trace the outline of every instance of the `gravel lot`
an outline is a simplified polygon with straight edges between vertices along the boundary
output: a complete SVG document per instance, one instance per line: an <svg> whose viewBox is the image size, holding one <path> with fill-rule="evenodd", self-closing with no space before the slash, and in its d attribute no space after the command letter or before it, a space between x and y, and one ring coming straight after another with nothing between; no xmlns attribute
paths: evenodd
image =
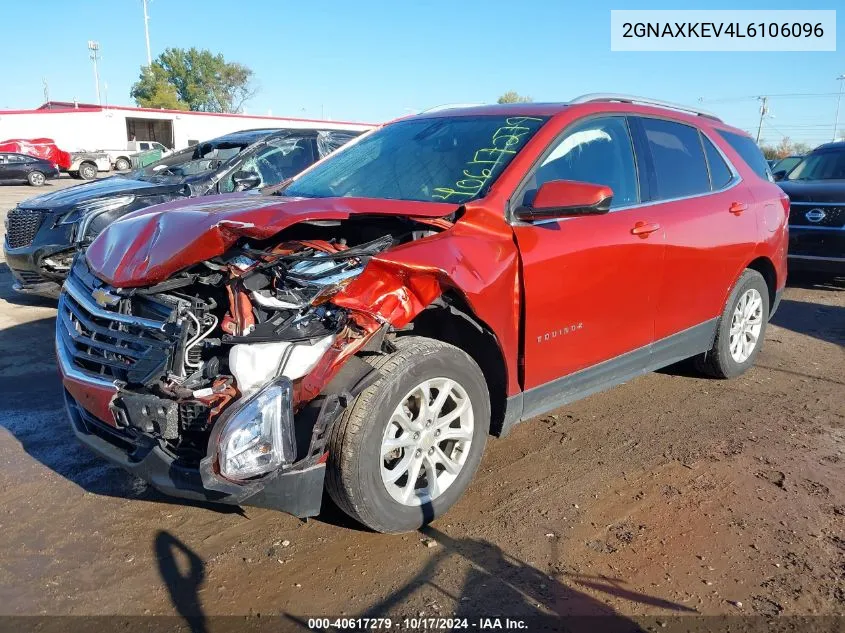
<svg viewBox="0 0 845 633"><path fill-rule="evenodd" d="M0 262L0 517L0 614L232 614L355 615L374 614L554 617L558 614L618 613L628 616L687 614L845 614L845 282L803 279L788 288L755 369L733 381L703 380L684 365L649 375L517 427L508 440L491 440L480 471L463 501L423 533L392 537L365 532L333 508L307 522L266 510L222 508L171 501L76 445L64 418L53 352L54 303L12 294L9 269ZM39 190L5 185L0 188L1 213ZM66 178L40 190L77 184Z"/></svg>

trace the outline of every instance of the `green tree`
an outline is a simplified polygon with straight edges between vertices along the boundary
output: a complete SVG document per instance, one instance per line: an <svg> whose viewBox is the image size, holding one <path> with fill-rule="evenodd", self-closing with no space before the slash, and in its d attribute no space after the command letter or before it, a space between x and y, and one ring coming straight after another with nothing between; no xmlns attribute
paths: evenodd
<svg viewBox="0 0 845 633"><path fill-rule="evenodd" d="M208 50L168 48L148 67L143 67L138 81L132 87L130 95L140 106L147 107L190 110L194 111L236 113L242 112L244 103L256 93L252 85L254 72L242 64L225 61L222 54L214 55Z"/></svg>
<svg viewBox="0 0 845 633"><path fill-rule="evenodd" d="M523 96L514 91L508 91L502 95L497 99L497 103L499 104L522 103L533 102L533 98L529 96Z"/></svg>

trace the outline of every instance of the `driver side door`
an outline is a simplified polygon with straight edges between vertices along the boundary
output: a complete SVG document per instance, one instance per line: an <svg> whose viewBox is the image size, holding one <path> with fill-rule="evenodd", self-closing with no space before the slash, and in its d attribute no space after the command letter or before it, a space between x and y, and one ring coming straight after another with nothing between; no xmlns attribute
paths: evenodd
<svg viewBox="0 0 845 633"><path fill-rule="evenodd" d="M640 204L640 183L634 147L626 116L613 115L587 119L571 125L551 144L514 198L516 204L529 204L540 185L551 180L573 180L609 186L614 192L610 213L513 224L522 262L524 315L524 414L530 416L596 391L614 379L647 364L654 332L655 308L665 248L663 229L651 224L647 207Z"/></svg>

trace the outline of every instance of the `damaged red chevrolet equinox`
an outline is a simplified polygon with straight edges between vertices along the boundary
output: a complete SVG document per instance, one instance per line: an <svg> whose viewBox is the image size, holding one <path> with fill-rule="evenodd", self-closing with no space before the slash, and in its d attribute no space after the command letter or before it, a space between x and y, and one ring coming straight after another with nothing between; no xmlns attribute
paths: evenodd
<svg viewBox="0 0 845 633"><path fill-rule="evenodd" d="M788 199L774 183L752 138L705 112L631 97L593 94L564 104L523 104L445 109L392 122L356 140L271 193L226 195L169 203L140 210L109 226L75 262L60 300L56 345L68 410L75 433L85 445L172 496L272 508L303 517L319 514L324 488L343 511L377 532L410 531L442 514L460 498L480 463L488 434L503 436L517 423L662 366L693 356L704 373L722 378L739 375L753 364L785 283Z"/></svg>

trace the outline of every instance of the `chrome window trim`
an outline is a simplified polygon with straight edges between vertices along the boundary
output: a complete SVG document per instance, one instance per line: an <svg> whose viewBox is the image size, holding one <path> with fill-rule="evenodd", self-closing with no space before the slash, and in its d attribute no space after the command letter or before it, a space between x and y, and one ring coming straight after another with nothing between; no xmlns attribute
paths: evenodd
<svg viewBox="0 0 845 633"><path fill-rule="evenodd" d="M732 179L723 188L686 196L641 202L634 204L611 208L608 213L613 213L652 206L662 204L694 199L726 192L742 183L743 179L734 165L719 146L706 131L693 125L670 118L654 115L626 113L612 113L617 116L628 117L651 118L667 121L693 128L707 139L716 149L728 167L732 175ZM544 219L527 222L513 218L509 223L513 226L537 226L580 218L577 216L572 217ZM523 185L527 180L527 176L537 167L535 163L513 193L520 193ZM596 118L603 115L607 116L610 113L601 113L575 121L572 125L589 118ZM555 144L565 138L566 130L565 128L553 142ZM634 146L635 165L639 166L639 161L636 154L636 147ZM513 214L513 207L508 211ZM705 152L705 162L707 161Z"/></svg>

